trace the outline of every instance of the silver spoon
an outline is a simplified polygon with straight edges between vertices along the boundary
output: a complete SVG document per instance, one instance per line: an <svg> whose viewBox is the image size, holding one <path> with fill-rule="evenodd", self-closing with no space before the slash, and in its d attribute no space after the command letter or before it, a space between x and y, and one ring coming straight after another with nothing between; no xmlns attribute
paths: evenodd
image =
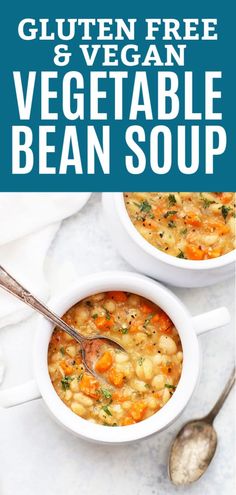
<svg viewBox="0 0 236 495"><path fill-rule="evenodd" d="M216 416L222 407L227 397L235 382L235 368L234 368L225 388L213 408L208 415L201 419L188 422L179 432L171 447L169 459L169 475L172 482L176 485L187 485L199 479L207 469L215 453L217 445L217 434L213 426L213 422Z"/></svg>
<svg viewBox="0 0 236 495"><path fill-rule="evenodd" d="M34 296L18 282L0 265L0 286L5 290L47 318L49 321L63 330L76 340L81 346L82 361L87 371L97 377L97 375L92 367L91 360L89 360L89 354L92 355L93 351L93 346L95 342L103 340L120 350L125 352L124 348L114 340L101 335L92 337L85 337L76 330L63 321L59 316L54 313L43 303Z"/></svg>

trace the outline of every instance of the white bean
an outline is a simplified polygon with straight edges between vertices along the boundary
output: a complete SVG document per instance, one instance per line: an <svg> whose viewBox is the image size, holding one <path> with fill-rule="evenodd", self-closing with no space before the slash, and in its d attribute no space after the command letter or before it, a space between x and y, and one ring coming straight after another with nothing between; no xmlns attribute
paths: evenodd
<svg viewBox="0 0 236 495"><path fill-rule="evenodd" d="M73 394L72 394L71 390L67 389L69 390L66 390L65 395L65 400L68 401L72 398Z"/></svg>
<svg viewBox="0 0 236 495"><path fill-rule="evenodd" d="M184 361L183 360L183 352L181 351L179 351L176 356L177 357L177 361L180 362Z"/></svg>
<svg viewBox="0 0 236 495"><path fill-rule="evenodd" d="M117 372L122 372L126 377L126 378L130 379L132 377L133 373L133 368L130 362L124 362L122 363L117 363L116 367L115 367Z"/></svg>
<svg viewBox="0 0 236 495"><path fill-rule="evenodd" d="M111 300L107 300L104 304L104 306L108 312L112 313L116 310L116 306L115 302Z"/></svg>
<svg viewBox="0 0 236 495"><path fill-rule="evenodd" d="M214 213L217 213L221 210L219 210L220 206L220 203L214 203L216 204L212 204L209 206L209 210Z"/></svg>
<svg viewBox="0 0 236 495"><path fill-rule="evenodd" d="M73 392L79 392L79 383L77 379L76 378L72 380L70 384L70 390Z"/></svg>
<svg viewBox="0 0 236 495"><path fill-rule="evenodd" d="M89 397L85 396L83 393L79 392L74 394L74 399L77 403L78 402L87 407L89 407L93 405L93 400Z"/></svg>
<svg viewBox="0 0 236 495"><path fill-rule="evenodd" d="M145 358L140 364L139 360L137 364L135 370L138 377L138 378L146 380L150 380L152 378L153 372L153 364L151 359L147 358Z"/></svg>
<svg viewBox="0 0 236 495"><path fill-rule="evenodd" d="M140 332L138 332L138 333L134 335L134 340L136 344L141 344L146 342L148 338L144 333Z"/></svg>
<svg viewBox="0 0 236 495"><path fill-rule="evenodd" d="M109 407L109 408L111 412L116 418L120 418L123 414L123 410L120 404L115 404Z"/></svg>
<svg viewBox="0 0 236 495"><path fill-rule="evenodd" d="M113 424L114 422L114 417L106 414L104 410L102 410L102 408L98 414L101 421L102 419L102 422L104 422L108 424Z"/></svg>
<svg viewBox="0 0 236 495"><path fill-rule="evenodd" d="M158 371L159 366L162 364L162 355L159 353L157 354L152 358L153 362L154 371Z"/></svg>
<svg viewBox="0 0 236 495"><path fill-rule="evenodd" d="M51 357L51 362L55 363L59 361L59 359L60 361L62 356L60 352L55 352L57 353L53 353Z"/></svg>
<svg viewBox="0 0 236 495"><path fill-rule="evenodd" d="M154 376L153 380L152 380L151 384L154 389L158 391L164 388L165 383L165 379L164 375L159 374L159 375Z"/></svg>
<svg viewBox="0 0 236 495"><path fill-rule="evenodd" d="M126 350L132 346L132 340L131 336L130 336L127 334L123 334L122 337L122 344Z"/></svg>
<svg viewBox="0 0 236 495"><path fill-rule="evenodd" d="M152 378L153 374L153 364L151 359L147 358L145 358L143 362L144 377L146 380L150 380Z"/></svg>
<svg viewBox="0 0 236 495"><path fill-rule="evenodd" d="M86 408L85 410L84 406L77 402L72 402L71 406L71 410L76 414L83 417L86 415Z"/></svg>
<svg viewBox="0 0 236 495"><path fill-rule="evenodd" d="M104 299L105 295L104 293L99 293L95 295L93 295L93 301L98 302L99 302Z"/></svg>
<svg viewBox="0 0 236 495"><path fill-rule="evenodd" d="M208 234L210 235L206 235L202 237L202 243L208 246L210 246L216 243L218 238L218 235L214 234Z"/></svg>
<svg viewBox="0 0 236 495"><path fill-rule="evenodd" d="M87 308L78 306L75 310L75 318L76 322L84 323L89 317L89 312Z"/></svg>
<svg viewBox="0 0 236 495"><path fill-rule="evenodd" d="M140 380L134 379L132 382L132 384L133 388L139 392L145 392L147 391L146 384L145 382Z"/></svg>
<svg viewBox="0 0 236 495"><path fill-rule="evenodd" d="M116 363L124 363L128 361L128 359L129 359L127 354L122 352L120 352L115 354L115 359Z"/></svg>
<svg viewBox="0 0 236 495"><path fill-rule="evenodd" d="M150 396L152 397L149 397L145 400L147 400L148 407L150 407L152 409L156 409L158 405L158 400L154 397Z"/></svg>
<svg viewBox="0 0 236 495"><path fill-rule="evenodd" d="M171 396L170 392L168 388L165 388L162 395L162 400L164 404L169 400Z"/></svg>
<svg viewBox="0 0 236 495"><path fill-rule="evenodd" d="M66 352L70 357L74 358L76 354L76 347L74 346L70 346L66 347Z"/></svg>
<svg viewBox="0 0 236 495"><path fill-rule="evenodd" d="M236 226L236 222L235 218L231 217L228 222L228 225L232 233L235 234Z"/></svg>
<svg viewBox="0 0 236 495"><path fill-rule="evenodd" d="M169 355L174 354L176 353L177 349L177 347L174 341L171 337L163 335L162 335L159 340L159 347L161 351Z"/></svg>
<svg viewBox="0 0 236 495"><path fill-rule="evenodd" d="M140 297L137 295L131 294L128 298L128 302L130 306L136 307L139 306L140 301Z"/></svg>

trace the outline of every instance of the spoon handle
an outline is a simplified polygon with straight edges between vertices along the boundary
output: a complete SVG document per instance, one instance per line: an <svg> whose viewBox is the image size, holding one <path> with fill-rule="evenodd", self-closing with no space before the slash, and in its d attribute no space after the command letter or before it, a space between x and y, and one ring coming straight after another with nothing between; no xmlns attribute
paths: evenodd
<svg viewBox="0 0 236 495"><path fill-rule="evenodd" d="M13 295L20 300L44 316L51 322L55 325L60 327L79 342L83 342L85 339L80 335L72 328L68 325L60 318L55 314L45 305L35 297L17 281L0 265L0 286L9 293Z"/></svg>
<svg viewBox="0 0 236 495"><path fill-rule="evenodd" d="M219 398L216 402L214 406L208 415L204 418L207 422L212 423L214 420L216 416L222 407L232 388L235 382L235 366L232 371L231 375L224 389Z"/></svg>

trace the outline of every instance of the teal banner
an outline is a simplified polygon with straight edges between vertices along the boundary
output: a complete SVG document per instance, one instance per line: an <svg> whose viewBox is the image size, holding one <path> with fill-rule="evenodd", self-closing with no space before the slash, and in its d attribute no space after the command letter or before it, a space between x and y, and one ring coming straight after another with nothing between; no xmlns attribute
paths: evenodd
<svg viewBox="0 0 236 495"><path fill-rule="evenodd" d="M235 188L235 123L234 17L223 2L125 2L117 2L33 2L5 3L1 18L1 39L2 59L0 71L0 99L1 103L0 126L0 191L167 191L172 190L189 191L229 191Z"/></svg>

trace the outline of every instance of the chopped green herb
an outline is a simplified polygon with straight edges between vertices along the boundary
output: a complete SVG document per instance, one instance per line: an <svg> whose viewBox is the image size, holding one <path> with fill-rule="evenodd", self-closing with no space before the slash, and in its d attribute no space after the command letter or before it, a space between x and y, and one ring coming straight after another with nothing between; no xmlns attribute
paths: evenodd
<svg viewBox="0 0 236 495"><path fill-rule="evenodd" d="M183 236L184 235L187 233L187 228L183 228L185 229L181 229L180 232Z"/></svg>
<svg viewBox="0 0 236 495"><path fill-rule="evenodd" d="M145 320L144 324L143 325L144 328L146 329L154 315L155 314L150 314L150 316L149 314Z"/></svg>
<svg viewBox="0 0 236 495"><path fill-rule="evenodd" d="M74 379L70 376L65 376L61 381L62 386L63 390L65 390L69 389L70 385L70 382Z"/></svg>
<svg viewBox="0 0 236 495"><path fill-rule="evenodd" d="M150 204L147 200L143 200L143 202L142 200L139 207L142 212L148 213L152 210L152 206Z"/></svg>
<svg viewBox="0 0 236 495"><path fill-rule="evenodd" d="M105 312L105 316L107 320L110 320L111 318L110 312L103 306L103 308Z"/></svg>
<svg viewBox="0 0 236 495"><path fill-rule="evenodd" d="M177 387L173 385L171 385L166 383L165 386L165 388L171 389L175 389Z"/></svg>
<svg viewBox="0 0 236 495"><path fill-rule="evenodd" d="M109 399L113 398L112 397L112 394L111 393L108 389L104 388L101 388L101 393L103 394L104 398Z"/></svg>
<svg viewBox="0 0 236 495"><path fill-rule="evenodd" d="M98 314L96 313L92 315L92 318L95 319L98 317Z"/></svg>
<svg viewBox="0 0 236 495"><path fill-rule="evenodd" d="M145 216L148 215L151 219L155 218L155 217L152 211L152 207L150 203L146 200L144 200L139 203L135 202L134 203L144 215L143 217L141 216L136 216L138 221L139 220L143 221L145 220Z"/></svg>
<svg viewBox="0 0 236 495"><path fill-rule="evenodd" d="M109 408L108 409L108 405L107 407L106 405L102 407L102 408L107 415L112 416L112 414Z"/></svg>
<svg viewBox="0 0 236 495"><path fill-rule="evenodd" d="M218 209L221 209L221 213L224 219L226 219L230 210L231 210L231 207L226 207L225 205L221 205L223 206Z"/></svg>
<svg viewBox="0 0 236 495"><path fill-rule="evenodd" d="M171 228L175 228L176 227L176 223L172 220L168 222L168 227Z"/></svg>
<svg viewBox="0 0 236 495"><path fill-rule="evenodd" d="M77 376L77 380L80 381L81 381L82 378L84 373L83 372L81 373Z"/></svg>
<svg viewBox="0 0 236 495"><path fill-rule="evenodd" d="M121 328L121 333L123 334L127 334L129 330L127 327L125 328Z"/></svg>
<svg viewBox="0 0 236 495"><path fill-rule="evenodd" d="M164 218L167 218L172 215L174 215L178 212L175 210L169 210L164 214Z"/></svg>
<svg viewBox="0 0 236 495"><path fill-rule="evenodd" d="M175 257L182 259L186 259L182 250L178 250L180 251L178 255Z"/></svg>
<svg viewBox="0 0 236 495"><path fill-rule="evenodd" d="M139 357L137 361L139 366L141 366L143 363L145 358L141 357L140 358Z"/></svg>
<svg viewBox="0 0 236 495"><path fill-rule="evenodd" d="M205 209L209 207L210 205L215 203L215 201L214 200L210 200L205 197L204 197L202 193L200 193L201 198L203 202L203 208Z"/></svg>
<svg viewBox="0 0 236 495"><path fill-rule="evenodd" d="M169 194L168 199L170 207L171 206L173 206L177 202L174 194Z"/></svg>
<svg viewBox="0 0 236 495"><path fill-rule="evenodd" d="M64 355L65 355L65 349L66 348L62 347L60 349L61 354Z"/></svg>
<svg viewBox="0 0 236 495"><path fill-rule="evenodd" d="M102 424L105 426L114 427L118 426L117 423L109 424L105 422Z"/></svg>

